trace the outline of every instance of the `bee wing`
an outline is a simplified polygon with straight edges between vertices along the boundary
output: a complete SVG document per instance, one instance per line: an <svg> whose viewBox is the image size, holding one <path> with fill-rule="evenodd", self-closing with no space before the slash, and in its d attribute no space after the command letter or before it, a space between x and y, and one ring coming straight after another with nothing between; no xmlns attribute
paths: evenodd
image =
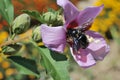
<svg viewBox="0 0 120 80"><path fill-rule="evenodd" d="M73 51L77 52L80 48L80 45L77 39L75 38L73 38L73 44L72 48L73 46Z"/></svg>

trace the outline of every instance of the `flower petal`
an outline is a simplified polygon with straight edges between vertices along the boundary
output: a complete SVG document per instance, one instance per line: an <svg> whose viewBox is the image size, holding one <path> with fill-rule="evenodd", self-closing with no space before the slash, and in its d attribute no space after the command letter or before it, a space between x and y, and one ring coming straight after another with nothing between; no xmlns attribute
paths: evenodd
<svg viewBox="0 0 120 80"><path fill-rule="evenodd" d="M41 33L43 42L45 45L47 47L55 51L62 52L63 52L66 44L66 33L63 27L62 26L54 27L50 27L45 24L42 24L41 27Z"/></svg>
<svg viewBox="0 0 120 80"><path fill-rule="evenodd" d="M78 16L79 12L77 8L68 0L57 0L57 4L63 8L64 9L64 13L66 24L67 24L73 20Z"/></svg>
<svg viewBox="0 0 120 80"><path fill-rule="evenodd" d="M70 48L72 55L74 59L81 67L86 68L90 67L96 64L96 62L90 52L86 49L81 49L76 53L74 52L72 48Z"/></svg>
<svg viewBox="0 0 120 80"><path fill-rule="evenodd" d="M103 60L104 58L110 50L110 49L105 40L99 33L92 31L86 31L86 34L93 38L93 41L89 44L88 48L90 52L91 50L91 54L94 56L95 60Z"/></svg>
<svg viewBox="0 0 120 80"><path fill-rule="evenodd" d="M80 13L77 18L77 21L80 27L84 27L82 25L86 23L91 23L92 23L95 17L100 13L104 6L105 5L102 5L98 7L89 7L82 11ZM91 22L89 22L89 21L90 21Z"/></svg>

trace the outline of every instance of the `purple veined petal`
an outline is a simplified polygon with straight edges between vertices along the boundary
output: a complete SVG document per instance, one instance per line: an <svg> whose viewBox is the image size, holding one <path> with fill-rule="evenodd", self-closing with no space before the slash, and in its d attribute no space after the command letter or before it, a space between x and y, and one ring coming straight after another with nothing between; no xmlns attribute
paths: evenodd
<svg viewBox="0 0 120 80"><path fill-rule="evenodd" d="M64 13L66 24L68 24L69 23L77 17L79 13L79 10L68 0L57 0L57 4L63 8L64 9Z"/></svg>
<svg viewBox="0 0 120 80"><path fill-rule="evenodd" d="M93 56L95 60L103 60L106 55L107 55L110 50L110 49L105 40L98 32L90 31L86 31L86 34L95 39L93 39L93 40L89 45L87 49L90 51Z"/></svg>
<svg viewBox="0 0 120 80"><path fill-rule="evenodd" d="M87 23L92 23L94 19L95 17L96 19L96 17L102 10L104 6L105 5L100 5L102 6L94 7L89 7L80 12L80 13L77 18L77 21L81 29L81 26L82 28L84 24Z"/></svg>
<svg viewBox="0 0 120 80"><path fill-rule="evenodd" d="M70 48L71 52L72 55L74 59L78 64L80 66L84 68L87 68L92 66L96 64L96 62L90 52L86 49L80 49L78 53L75 53L72 48Z"/></svg>
<svg viewBox="0 0 120 80"><path fill-rule="evenodd" d="M66 33L63 27L62 26L54 27L50 27L45 24L42 24L41 27L41 34L43 42L45 45L47 47L52 50L59 52L63 52L66 44Z"/></svg>

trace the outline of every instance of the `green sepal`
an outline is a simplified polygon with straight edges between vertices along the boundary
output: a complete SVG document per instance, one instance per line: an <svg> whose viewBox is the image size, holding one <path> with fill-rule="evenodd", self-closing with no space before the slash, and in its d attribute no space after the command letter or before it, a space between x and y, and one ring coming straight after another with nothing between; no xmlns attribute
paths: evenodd
<svg viewBox="0 0 120 80"><path fill-rule="evenodd" d="M30 11L32 10L23 10L23 12L31 16L37 20L42 23L44 21L42 21L40 13L38 11L34 10Z"/></svg>
<svg viewBox="0 0 120 80"><path fill-rule="evenodd" d="M15 18L15 19L12 24L12 33L16 34L20 34L23 33L29 29L30 25L30 21L31 19L29 15L24 13L25 14L22 14Z"/></svg>
<svg viewBox="0 0 120 80"><path fill-rule="evenodd" d="M63 24L63 18L61 14L60 15L61 11L60 10L56 11L52 9L48 9L48 12L42 14L41 18L44 24L46 24L50 26L55 26L53 27L58 26L64 25Z"/></svg>
<svg viewBox="0 0 120 80"><path fill-rule="evenodd" d="M40 26L38 26L34 28L32 34L32 39L36 42L40 41L41 39Z"/></svg>
<svg viewBox="0 0 120 80"><path fill-rule="evenodd" d="M19 44L11 44L7 46L3 46L2 48L2 52L7 55L12 55L17 53L17 51L18 53L21 48L23 46Z"/></svg>

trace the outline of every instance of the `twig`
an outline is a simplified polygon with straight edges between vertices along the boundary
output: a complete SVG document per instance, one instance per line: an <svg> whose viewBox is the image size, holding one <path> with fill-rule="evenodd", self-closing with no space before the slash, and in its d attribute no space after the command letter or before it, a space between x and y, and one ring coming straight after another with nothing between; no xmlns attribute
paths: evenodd
<svg viewBox="0 0 120 80"><path fill-rule="evenodd" d="M25 36L25 37L14 40L11 40L7 41L4 43L0 45L0 48L4 46L5 46L19 42L24 40L25 39L29 38L31 36L29 35L30 36Z"/></svg>

